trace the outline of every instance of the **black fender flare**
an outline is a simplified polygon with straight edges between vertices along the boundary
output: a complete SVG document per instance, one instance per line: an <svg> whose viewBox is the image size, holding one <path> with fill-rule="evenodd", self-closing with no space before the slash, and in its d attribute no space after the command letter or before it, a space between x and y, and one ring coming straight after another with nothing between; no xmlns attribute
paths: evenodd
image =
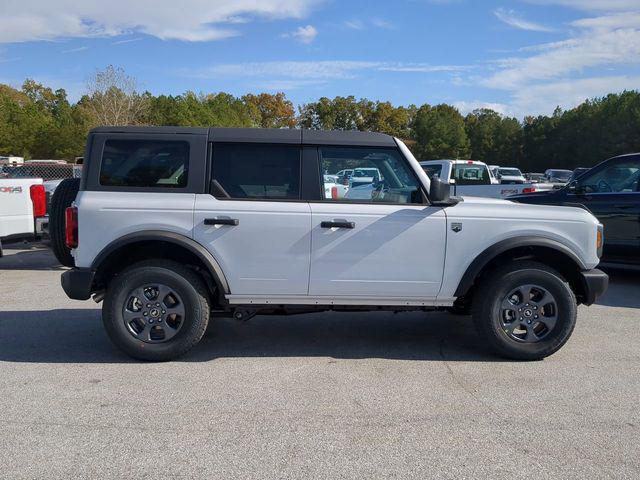
<svg viewBox="0 0 640 480"><path fill-rule="evenodd" d="M503 240L489 247L477 256L469 266L462 277L454 294L455 297L462 297L468 292L477 277L487 264L499 255L511 249L522 247L543 247L555 250L565 255L573 261L580 270L587 270L586 266L576 253L563 243L552 239L534 236L520 236Z"/></svg>
<svg viewBox="0 0 640 480"><path fill-rule="evenodd" d="M186 249L200 259L207 268L221 292L225 295L230 293L229 285L222 269L217 261L209 251L204 246L192 239L184 235L178 233L160 230L146 230L125 235L113 241L103 248L93 261L91 267L92 271L98 271L105 260L114 252L127 245L144 241L161 241L171 243Z"/></svg>

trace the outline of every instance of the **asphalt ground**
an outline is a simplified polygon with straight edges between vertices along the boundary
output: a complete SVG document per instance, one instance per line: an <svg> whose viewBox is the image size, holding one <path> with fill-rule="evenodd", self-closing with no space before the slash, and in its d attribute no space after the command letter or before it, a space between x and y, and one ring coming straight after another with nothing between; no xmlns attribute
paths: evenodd
<svg viewBox="0 0 640 480"><path fill-rule="evenodd" d="M569 343L554 356L539 362L512 362L494 358L483 348L468 318L441 313L326 313L279 317L257 317L247 322L217 319L200 344L180 361L157 364L138 363L113 348L101 325L99 304L67 300L58 283L62 271L44 245L5 245L5 257L0 260L0 478L293 478L297 479L440 478L640 478L640 276L613 271L611 288L596 306L579 308L579 322Z"/></svg>

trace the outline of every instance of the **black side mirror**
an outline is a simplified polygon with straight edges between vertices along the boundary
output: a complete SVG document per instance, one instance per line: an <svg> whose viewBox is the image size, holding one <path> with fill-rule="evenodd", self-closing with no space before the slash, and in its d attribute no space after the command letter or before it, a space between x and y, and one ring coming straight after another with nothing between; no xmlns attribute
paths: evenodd
<svg viewBox="0 0 640 480"><path fill-rule="evenodd" d="M447 182L441 180L438 176L434 176L431 180L429 194L430 201L435 204L450 203L450 184Z"/></svg>
<svg viewBox="0 0 640 480"><path fill-rule="evenodd" d="M579 185L577 181L574 180L567 185L567 189L570 193L579 195L585 193L585 189L583 186Z"/></svg>

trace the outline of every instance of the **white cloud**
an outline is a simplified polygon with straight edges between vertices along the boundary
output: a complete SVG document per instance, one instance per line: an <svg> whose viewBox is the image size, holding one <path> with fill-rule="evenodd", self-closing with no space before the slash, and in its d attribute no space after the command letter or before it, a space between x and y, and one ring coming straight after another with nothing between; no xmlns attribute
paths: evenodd
<svg viewBox="0 0 640 480"><path fill-rule="evenodd" d="M586 11L626 11L638 9L638 0L525 0L529 3L543 5L555 5L564 6Z"/></svg>
<svg viewBox="0 0 640 480"><path fill-rule="evenodd" d="M163 39L174 39L188 41L202 41L217 40L239 34L232 26L249 21L253 16L270 19L303 18L314 7L324 0L183 0L177 3L173 0L111 0L106 3L102 0L3 0L0 4L0 17L3 21L0 31L0 43L19 42L75 37L112 36L133 32L148 34Z"/></svg>
<svg viewBox="0 0 640 480"><path fill-rule="evenodd" d="M291 37L297 40L301 43L308 44L312 43L318 34L317 30L313 25L308 25L304 27L299 27L293 32L281 35L284 37Z"/></svg>
<svg viewBox="0 0 640 480"><path fill-rule="evenodd" d="M541 51L535 55L524 58L507 58L500 61L500 70L482 82L484 86L507 90L527 86L531 81L548 80L583 71L588 68L607 66L640 64L640 31L631 29L618 30L587 34L564 41L540 46Z"/></svg>
<svg viewBox="0 0 640 480"><path fill-rule="evenodd" d="M503 58L492 64L490 72L484 77L467 79L467 84L474 82L484 87L507 92L511 100L506 112L513 115L549 113L558 105L564 108L572 108L588 98L640 87L640 77L622 72L629 71L637 72L640 62L640 0L629 1L623 0L592 1L568 0L526 0L531 3L561 5L591 12L593 16L572 21L569 37L565 40L521 48L517 56Z"/></svg>
<svg viewBox="0 0 640 480"><path fill-rule="evenodd" d="M63 49L62 53L72 53L81 52L89 49L88 48L87 46L81 46L81 47L64 50Z"/></svg>
<svg viewBox="0 0 640 480"><path fill-rule="evenodd" d="M263 62L252 62L233 64L221 64L196 72L191 71L185 72L185 76L193 76L201 78L236 77L265 77L295 79L340 79L353 78L360 72L368 70L413 73L439 73L456 72L469 69L469 66L441 65L433 65L418 63L386 62L376 61L358 61L327 60L323 61L285 61Z"/></svg>
<svg viewBox="0 0 640 480"><path fill-rule="evenodd" d="M513 97L513 101L507 110L520 117L526 114L548 114L557 106L567 109L572 108L590 98L623 91L637 89L640 84L640 76L608 76L566 80L562 81L536 85L516 91Z"/></svg>
<svg viewBox="0 0 640 480"><path fill-rule="evenodd" d="M640 12L626 12L581 19L571 22L571 26L582 28L601 29L632 28L640 28Z"/></svg>
<svg viewBox="0 0 640 480"><path fill-rule="evenodd" d="M479 109L490 109L504 115L508 114L509 110L509 106L505 104L501 103L486 102L475 100L477 101L459 101L454 103L453 106L457 108L463 115L465 115Z"/></svg>
<svg viewBox="0 0 640 480"><path fill-rule="evenodd" d="M523 30L543 32L550 32L552 29L541 24L526 20L519 14L513 10L507 10L503 8L498 8L493 13L500 21L512 27Z"/></svg>
<svg viewBox="0 0 640 480"><path fill-rule="evenodd" d="M364 30L371 27L375 28L386 29L392 29L395 27L392 23L380 18L374 18L370 19L355 19L344 21L344 26L351 29L356 30Z"/></svg>

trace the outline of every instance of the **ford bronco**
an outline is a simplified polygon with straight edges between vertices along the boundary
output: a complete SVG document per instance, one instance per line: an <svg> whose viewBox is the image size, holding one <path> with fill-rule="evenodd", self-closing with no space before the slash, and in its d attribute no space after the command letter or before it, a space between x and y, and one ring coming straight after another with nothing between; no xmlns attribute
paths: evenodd
<svg viewBox="0 0 640 480"><path fill-rule="evenodd" d="M62 287L71 299L103 301L103 323L112 341L126 353L138 359L158 361L178 358L200 341L210 320L223 315L245 320L256 314L291 314L322 311L451 309L471 314L482 339L496 354L515 359L540 359L557 351L569 338L576 324L577 304L591 304L607 288L608 276L597 269L603 241L602 225L585 208L527 205L496 199L450 196L448 182L430 180L402 140L378 133L289 130L164 127L101 127L89 133L82 179L78 185L62 183L60 198L67 202L65 233L71 269L62 274ZM375 169L381 173L371 177L367 198L347 198L327 193L324 177L356 169Z"/></svg>

